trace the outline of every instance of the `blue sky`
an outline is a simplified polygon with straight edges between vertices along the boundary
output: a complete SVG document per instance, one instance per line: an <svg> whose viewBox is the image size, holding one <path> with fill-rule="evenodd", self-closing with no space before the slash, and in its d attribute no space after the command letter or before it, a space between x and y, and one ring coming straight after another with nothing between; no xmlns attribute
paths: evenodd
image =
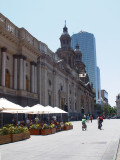
<svg viewBox="0 0 120 160"><path fill-rule="evenodd" d="M56 51L60 45L59 38L62 32L64 26L64 22L66 19L69 34L77 33L81 30L91 33L93 33L96 39L97 64L100 68L101 74L101 88L106 90L108 93L109 102L113 107L115 104L116 96L120 91L120 0L60 0L22 0L18 1L14 0L1 0L0 5L0 12L13 22L17 27L23 27L28 30L31 34L39 40L47 44L52 51Z"/></svg>

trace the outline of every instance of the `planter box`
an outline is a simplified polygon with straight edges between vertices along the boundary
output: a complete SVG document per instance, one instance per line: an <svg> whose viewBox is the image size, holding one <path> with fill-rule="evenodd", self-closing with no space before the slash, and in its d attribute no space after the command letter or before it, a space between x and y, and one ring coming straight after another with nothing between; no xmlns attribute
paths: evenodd
<svg viewBox="0 0 120 160"><path fill-rule="evenodd" d="M57 131L61 131L61 126L62 125L58 124L56 129Z"/></svg>
<svg viewBox="0 0 120 160"><path fill-rule="evenodd" d="M52 134L56 133L56 128L52 128L51 131Z"/></svg>
<svg viewBox="0 0 120 160"><path fill-rule="evenodd" d="M12 142L14 142L18 141L23 140L23 133L18 133L20 134L11 134Z"/></svg>
<svg viewBox="0 0 120 160"><path fill-rule="evenodd" d="M63 131L64 130L64 126L62 125L61 127L61 131Z"/></svg>
<svg viewBox="0 0 120 160"><path fill-rule="evenodd" d="M71 125L70 124L69 129L73 129L73 125Z"/></svg>
<svg viewBox="0 0 120 160"><path fill-rule="evenodd" d="M40 135L40 129L29 129L30 135Z"/></svg>
<svg viewBox="0 0 120 160"><path fill-rule="evenodd" d="M10 143L11 141L11 135L10 134L8 135L1 135L0 138L0 144Z"/></svg>
<svg viewBox="0 0 120 160"><path fill-rule="evenodd" d="M69 130L69 126L64 126L64 130Z"/></svg>
<svg viewBox="0 0 120 160"><path fill-rule="evenodd" d="M30 132L28 131L29 132L24 132L23 135L23 139L29 139L30 137Z"/></svg>
<svg viewBox="0 0 120 160"><path fill-rule="evenodd" d="M52 129L41 129L41 135L48 135L52 133L52 130L51 132Z"/></svg>

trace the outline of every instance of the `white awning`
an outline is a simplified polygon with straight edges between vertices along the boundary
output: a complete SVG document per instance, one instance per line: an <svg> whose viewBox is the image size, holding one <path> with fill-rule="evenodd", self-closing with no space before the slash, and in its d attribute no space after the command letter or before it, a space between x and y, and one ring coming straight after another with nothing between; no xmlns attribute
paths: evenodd
<svg viewBox="0 0 120 160"><path fill-rule="evenodd" d="M4 110L22 110L25 109L21 106L12 102L7 100L8 99L2 98L0 98L0 108L2 108Z"/></svg>

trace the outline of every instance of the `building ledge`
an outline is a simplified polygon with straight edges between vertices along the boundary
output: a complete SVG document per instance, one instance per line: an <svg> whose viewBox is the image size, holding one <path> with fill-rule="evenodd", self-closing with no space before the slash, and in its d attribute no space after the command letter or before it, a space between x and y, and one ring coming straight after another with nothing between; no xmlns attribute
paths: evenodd
<svg viewBox="0 0 120 160"><path fill-rule="evenodd" d="M39 94L35 93L28 92L24 90L17 90L9 88L8 88L1 86L0 87L0 93L9 95L14 96L18 97L16 96L30 98L34 99L38 99L38 95Z"/></svg>

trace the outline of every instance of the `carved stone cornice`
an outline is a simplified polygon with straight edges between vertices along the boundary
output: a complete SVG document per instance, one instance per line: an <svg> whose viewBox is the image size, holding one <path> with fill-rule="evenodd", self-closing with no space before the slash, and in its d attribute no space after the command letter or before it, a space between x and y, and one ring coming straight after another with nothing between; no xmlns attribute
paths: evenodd
<svg viewBox="0 0 120 160"><path fill-rule="evenodd" d="M2 47L1 50L1 52L7 52L7 48L6 47Z"/></svg>
<svg viewBox="0 0 120 160"><path fill-rule="evenodd" d="M36 65L38 64L33 61L31 61L30 64L36 66L38 66Z"/></svg>
<svg viewBox="0 0 120 160"><path fill-rule="evenodd" d="M17 59L18 57L19 56L15 54L13 55L14 59Z"/></svg>
<svg viewBox="0 0 120 160"><path fill-rule="evenodd" d="M21 42L20 43L21 47L24 46L25 47L36 55L38 56L42 55L40 50L37 49L31 44L24 39L19 41Z"/></svg>
<svg viewBox="0 0 120 160"><path fill-rule="evenodd" d="M4 27L0 24L0 34L4 37L12 42L17 43L15 44L19 44L19 40L17 36L16 38L16 35L15 35L9 31Z"/></svg>
<svg viewBox="0 0 120 160"><path fill-rule="evenodd" d="M27 59L27 57L23 55L17 55L17 58L25 60Z"/></svg>

